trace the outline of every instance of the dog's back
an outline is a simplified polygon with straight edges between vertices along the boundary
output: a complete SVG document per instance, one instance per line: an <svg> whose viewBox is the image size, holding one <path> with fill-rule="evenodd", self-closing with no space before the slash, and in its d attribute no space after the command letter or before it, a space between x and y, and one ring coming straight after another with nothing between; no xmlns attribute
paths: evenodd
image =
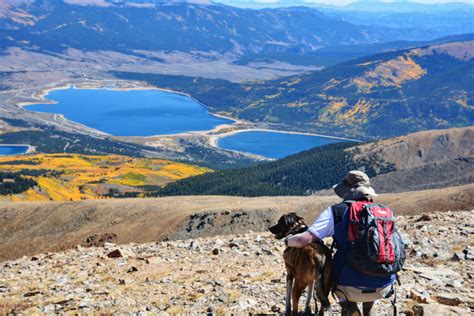
<svg viewBox="0 0 474 316"><path fill-rule="evenodd" d="M320 250L320 245L313 243L301 248L290 247L286 248L283 255L287 272L294 277L300 280L306 284L319 280L320 276L324 276L324 265L326 261L325 252Z"/></svg>

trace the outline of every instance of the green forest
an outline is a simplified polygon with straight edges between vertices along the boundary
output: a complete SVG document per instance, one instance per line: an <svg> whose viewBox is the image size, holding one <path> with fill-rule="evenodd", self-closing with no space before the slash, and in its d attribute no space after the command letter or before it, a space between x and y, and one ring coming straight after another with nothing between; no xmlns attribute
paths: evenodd
<svg viewBox="0 0 474 316"><path fill-rule="evenodd" d="M354 143L347 142L322 146L287 157L283 159L246 168L218 171L182 180L169 184L163 188L148 192L149 196L198 195L213 195L256 196L301 195L309 195L316 191L327 188L340 181L349 170L364 167L369 176L373 176L375 172L366 166L359 166L354 163L351 153L344 150L354 146Z"/></svg>
<svg viewBox="0 0 474 316"><path fill-rule="evenodd" d="M15 194L21 193L37 185L36 181L30 178L24 177L24 176L29 174L21 172L0 172L0 195L4 195Z"/></svg>

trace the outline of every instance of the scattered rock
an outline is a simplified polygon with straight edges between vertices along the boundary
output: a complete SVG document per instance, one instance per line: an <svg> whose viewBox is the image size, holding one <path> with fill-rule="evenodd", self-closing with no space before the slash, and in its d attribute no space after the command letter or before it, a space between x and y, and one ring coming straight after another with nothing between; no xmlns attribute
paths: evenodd
<svg viewBox="0 0 474 316"><path fill-rule="evenodd" d="M132 273L138 271L138 269L134 266L133 266L127 270L127 273Z"/></svg>
<svg viewBox="0 0 474 316"><path fill-rule="evenodd" d="M416 316L424 316L424 311L423 306L419 305L415 305L412 307L413 311L413 315Z"/></svg>
<svg viewBox="0 0 474 316"><path fill-rule="evenodd" d="M413 290L411 291L410 292L410 298L416 302L419 303L427 303L429 299L429 295L426 293L420 293L414 290Z"/></svg>
<svg viewBox="0 0 474 316"><path fill-rule="evenodd" d="M280 308L280 307L276 305L272 305L271 310L270 308L271 312L275 313L279 313L281 309Z"/></svg>
<svg viewBox="0 0 474 316"><path fill-rule="evenodd" d="M430 221L432 220L431 216L427 214L424 214L421 216L416 220L415 221L415 222L426 221Z"/></svg>
<svg viewBox="0 0 474 316"><path fill-rule="evenodd" d="M258 303L254 300L249 298L244 298L240 300L238 304L241 310L246 310L256 305Z"/></svg>
<svg viewBox="0 0 474 316"><path fill-rule="evenodd" d="M444 294L437 295L435 296L435 300L439 303L445 305L453 306L457 306L461 304L461 299L457 296L459 295L454 294L442 293Z"/></svg>
<svg viewBox="0 0 474 316"><path fill-rule="evenodd" d="M98 247L102 246L106 243L110 243L117 240L118 238L117 234L113 233L106 233L101 235L95 234L88 237L86 239L82 245L86 247Z"/></svg>
<svg viewBox="0 0 474 316"><path fill-rule="evenodd" d="M51 304L44 306L39 309L44 313L49 314L54 314L56 311L55 305L54 304Z"/></svg>
<svg viewBox="0 0 474 316"><path fill-rule="evenodd" d="M28 292L24 294L24 297L30 297L41 294L43 292L39 291L30 291L32 292Z"/></svg>
<svg viewBox="0 0 474 316"><path fill-rule="evenodd" d="M65 299L67 300L62 300L55 303L53 304L58 305L62 305L62 306L71 304L73 301L73 299Z"/></svg>
<svg viewBox="0 0 474 316"><path fill-rule="evenodd" d="M466 260L474 261L474 247L468 246L463 251L465 261Z"/></svg>
<svg viewBox="0 0 474 316"><path fill-rule="evenodd" d="M216 312L216 308L213 306L209 306L206 311L207 311L208 314L214 315Z"/></svg>
<svg viewBox="0 0 474 316"><path fill-rule="evenodd" d="M112 258L122 258L123 256L120 250L119 249L115 249L117 250L112 251L107 254L107 257Z"/></svg>
<svg viewBox="0 0 474 316"><path fill-rule="evenodd" d="M466 307L465 308L449 306L444 305L435 303L431 303L429 304L419 304L413 306L414 316L428 316L435 315L450 316L467 315L471 314L470 308Z"/></svg>
<svg viewBox="0 0 474 316"><path fill-rule="evenodd" d="M28 314L99 313L103 312L144 315L149 312L158 315L179 314L200 315L208 313L217 314L225 313L232 314L250 313L255 314L281 313L284 306L285 288L285 271L282 253L285 247L281 241L276 240L267 231L243 234L141 244L118 245L106 241L101 247L79 248L52 254L40 254L2 263L0 270L0 300L15 302L16 306L29 306L26 310L7 305L4 309L7 314L23 313ZM448 213L428 214L432 220L417 221L421 216L403 217L397 218L404 239L409 241L405 244L408 255L404 271L400 274L402 285L397 288L399 310L407 315L470 315L469 307L474 305L474 271L471 265L474 247L470 246L473 227L465 224L474 222L474 212L454 212ZM382 301L373 308L376 315L390 315L392 311L388 301ZM333 310L338 313L338 306L331 297ZM197 226L201 219L197 218Z"/></svg>

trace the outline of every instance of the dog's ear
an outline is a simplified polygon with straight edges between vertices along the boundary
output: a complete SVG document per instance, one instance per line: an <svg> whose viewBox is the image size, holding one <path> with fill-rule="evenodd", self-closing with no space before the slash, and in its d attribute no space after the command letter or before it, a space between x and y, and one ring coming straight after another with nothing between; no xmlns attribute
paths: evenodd
<svg viewBox="0 0 474 316"><path fill-rule="evenodd" d="M302 219L302 218L295 213L296 212L291 212L285 216L285 225L287 226L291 226L298 222L298 221Z"/></svg>

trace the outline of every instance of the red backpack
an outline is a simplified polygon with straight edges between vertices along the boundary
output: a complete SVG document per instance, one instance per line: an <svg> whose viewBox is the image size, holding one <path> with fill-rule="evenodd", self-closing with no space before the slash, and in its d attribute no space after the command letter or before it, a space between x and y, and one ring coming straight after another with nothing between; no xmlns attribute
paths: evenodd
<svg viewBox="0 0 474 316"><path fill-rule="evenodd" d="M350 204L347 246L347 259L350 265L357 270L365 274L380 276L390 275L396 273L402 269L405 257L404 243L396 227L395 220L391 209L380 204L365 202L354 202Z"/></svg>

